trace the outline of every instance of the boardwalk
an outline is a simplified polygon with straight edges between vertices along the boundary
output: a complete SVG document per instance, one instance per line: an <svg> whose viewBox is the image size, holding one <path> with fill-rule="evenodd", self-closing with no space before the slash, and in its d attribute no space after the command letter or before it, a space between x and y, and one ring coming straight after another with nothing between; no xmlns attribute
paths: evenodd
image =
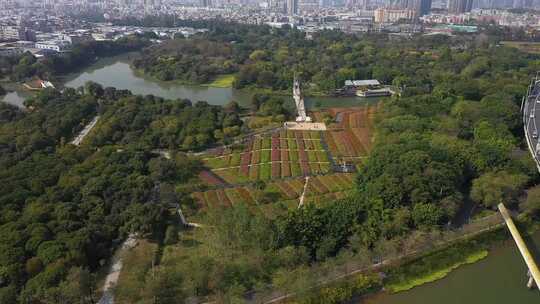
<svg viewBox="0 0 540 304"><path fill-rule="evenodd" d="M520 252L523 257L532 277L534 280L538 289L540 290L540 271L527 247L527 246L520 234L504 204L500 203L498 206L500 212L512 236L513 237Z"/></svg>

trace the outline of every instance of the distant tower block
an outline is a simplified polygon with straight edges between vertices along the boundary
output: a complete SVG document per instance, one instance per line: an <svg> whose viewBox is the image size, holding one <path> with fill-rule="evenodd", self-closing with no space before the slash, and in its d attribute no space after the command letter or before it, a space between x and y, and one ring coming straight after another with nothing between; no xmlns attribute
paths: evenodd
<svg viewBox="0 0 540 304"><path fill-rule="evenodd" d="M293 86L293 96L295 103L297 109L298 115L296 119L296 122L311 122L311 118L306 114L305 106L303 97L301 93L300 82L295 78Z"/></svg>

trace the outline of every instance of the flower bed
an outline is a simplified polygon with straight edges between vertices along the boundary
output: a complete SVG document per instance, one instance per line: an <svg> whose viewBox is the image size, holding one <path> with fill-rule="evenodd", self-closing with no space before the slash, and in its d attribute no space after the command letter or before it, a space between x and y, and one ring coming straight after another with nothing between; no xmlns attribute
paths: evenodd
<svg viewBox="0 0 540 304"><path fill-rule="evenodd" d="M300 164L297 162L292 162L291 165L291 176L298 176L302 175L302 172L300 168Z"/></svg>
<svg viewBox="0 0 540 304"><path fill-rule="evenodd" d="M239 166L241 161L241 157L240 153L233 153L231 157L231 159L229 163L230 166L233 167Z"/></svg>
<svg viewBox="0 0 540 304"><path fill-rule="evenodd" d="M253 148L253 143L254 141L252 137L251 139L250 139L245 143L244 152L250 152Z"/></svg>
<svg viewBox="0 0 540 304"><path fill-rule="evenodd" d="M205 192L205 200L209 208L214 208L220 205L218 196L216 191L214 190L210 190Z"/></svg>
<svg viewBox="0 0 540 304"><path fill-rule="evenodd" d="M218 178L216 175L211 172L207 170L202 170L199 174L199 178L205 183L209 185L223 185L225 184L222 179Z"/></svg>
<svg viewBox="0 0 540 304"><path fill-rule="evenodd" d="M200 192L194 192L193 191L192 196L198 204L199 208L205 209L207 207L207 203L206 202L204 193Z"/></svg>
<svg viewBox="0 0 540 304"><path fill-rule="evenodd" d="M261 155L261 151L254 151L252 154L251 165L257 164L260 163Z"/></svg>
<svg viewBox="0 0 540 304"><path fill-rule="evenodd" d="M280 160L281 153L280 150L276 149L273 148L271 151L271 161L274 162L279 162Z"/></svg>
<svg viewBox="0 0 540 304"><path fill-rule="evenodd" d="M259 179L259 169L260 165L253 165L250 167L250 171L249 176L250 180L255 180Z"/></svg>
<svg viewBox="0 0 540 304"><path fill-rule="evenodd" d="M224 190L222 189L217 189L216 192L218 198L221 205L226 206L226 207L231 206L231 202L227 196Z"/></svg>
<svg viewBox="0 0 540 304"><path fill-rule="evenodd" d="M261 163L267 163L271 161L271 150L262 150L261 153Z"/></svg>
<svg viewBox="0 0 540 304"><path fill-rule="evenodd" d="M274 135L271 139L271 148L274 149L280 149L280 139L278 137L274 137Z"/></svg>
<svg viewBox="0 0 540 304"><path fill-rule="evenodd" d="M265 163L260 166L260 170L259 177L260 179L265 181L271 179L271 166L269 163Z"/></svg>
<svg viewBox="0 0 540 304"><path fill-rule="evenodd" d="M298 151L296 150L289 150L289 160L293 162L297 162L299 158L298 153Z"/></svg>
<svg viewBox="0 0 540 304"><path fill-rule="evenodd" d="M243 175L248 176L249 176L249 165L251 160L252 154L251 152L246 152L248 153L243 153L241 158L240 171Z"/></svg>
<svg viewBox="0 0 540 304"><path fill-rule="evenodd" d="M282 161L281 164L281 176L284 177L289 177L292 175L291 170L290 162L286 161ZM284 154L287 155L289 154Z"/></svg>
<svg viewBox="0 0 540 304"><path fill-rule="evenodd" d="M287 141L288 149L292 150L296 150L297 148L297 144L295 139L289 138Z"/></svg>
<svg viewBox="0 0 540 304"><path fill-rule="evenodd" d="M302 161L300 164L302 171L302 175L306 176L310 174L311 170L310 172L310 167L308 162Z"/></svg>
<svg viewBox="0 0 540 304"><path fill-rule="evenodd" d="M281 161L286 162L290 161L289 160L289 151L287 150L282 150L280 151L281 157Z"/></svg>
<svg viewBox="0 0 540 304"><path fill-rule="evenodd" d="M253 150L260 150L262 145L262 138L260 137L255 137L253 143L252 151Z"/></svg>
<svg viewBox="0 0 540 304"><path fill-rule="evenodd" d="M270 149L271 147L271 138L265 137L262 140L262 149Z"/></svg>
<svg viewBox="0 0 540 304"><path fill-rule="evenodd" d="M225 188L225 193L227 196L232 205L240 203L248 203L248 201L243 198L237 188L227 188L226 190Z"/></svg>
<svg viewBox="0 0 540 304"><path fill-rule="evenodd" d="M282 138L281 140L280 138L280 149L288 149L288 142L287 140Z"/></svg>
<svg viewBox="0 0 540 304"><path fill-rule="evenodd" d="M249 203L254 203L254 199L250 194L246 187L240 187L236 189L242 198L244 202Z"/></svg>
<svg viewBox="0 0 540 304"><path fill-rule="evenodd" d="M310 178L310 183L313 187L319 193L328 193L329 191L329 190L324 184L323 185L319 179L321 177L313 177L315 178Z"/></svg>
<svg viewBox="0 0 540 304"><path fill-rule="evenodd" d="M281 164L278 162L273 162L271 165L271 177L274 178L281 178Z"/></svg>

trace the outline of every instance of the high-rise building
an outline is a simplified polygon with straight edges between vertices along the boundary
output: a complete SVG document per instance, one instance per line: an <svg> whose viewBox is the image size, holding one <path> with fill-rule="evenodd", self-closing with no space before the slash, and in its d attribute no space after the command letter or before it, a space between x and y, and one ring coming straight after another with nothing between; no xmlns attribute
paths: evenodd
<svg viewBox="0 0 540 304"><path fill-rule="evenodd" d="M300 0L287 0L286 4L287 14L290 15L297 15L298 13L298 1Z"/></svg>
<svg viewBox="0 0 540 304"><path fill-rule="evenodd" d="M472 4L473 0L449 0L448 5L448 13L451 14L461 14L466 12L470 12L472 8Z"/></svg>
<svg viewBox="0 0 540 304"><path fill-rule="evenodd" d="M393 9L404 10L410 10L414 12L415 16L416 17L420 17L426 15L430 13L432 4L432 0L398 0L393 2L390 7Z"/></svg>

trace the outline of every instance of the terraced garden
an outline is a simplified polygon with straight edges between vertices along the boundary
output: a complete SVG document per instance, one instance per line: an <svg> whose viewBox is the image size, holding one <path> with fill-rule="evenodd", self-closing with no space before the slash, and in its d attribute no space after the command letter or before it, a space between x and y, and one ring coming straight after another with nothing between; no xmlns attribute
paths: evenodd
<svg viewBox="0 0 540 304"><path fill-rule="evenodd" d="M260 136L255 136L246 143L243 151L232 151L224 150L214 156L204 158L203 162L214 174L228 183L233 184L259 180L265 181L284 178L323 174L330 172L330 163L327 152L324 148L321 138L323 134L317 131L299 131L281 130L271 134Z"/></svg>
<svg viewBox="0 0 540 304"><path fill-rule="evenodd" d="M192 197L196 200L202 210L219 206L229 206L243 202L251 206L271 209L270 202L284 202L288 208L298 207L298 200L304 189L305 177L310 176L303 203L320 203L344 197L353 189L354 173L338 173L336 165L345 161L358 164L370 151L372 140L371 136L377 105L367 107L330 108L311 114L315 121L321 121L330 116L334 122L329 124L327 131L296 131L280 129L268 134L254 136L245 141L241 149L217 148L202 157L206 169L200 175L200 179L209 186L208 190L193 193ZM255 189L255 181L265 181L265 189Z"/></svg>
<svg viewBox="0 0 540 304"><path fill-rule="evenodd" d="M196 192L191 195L199 204L202 209L210 208L220 206L228 206L240 203L245 203L251 205L265 204L262 202L265 193L270 193L272 197L280 201L297 200L302 193L304 186L305 178L295 178L293 179L282 180L269 182L264 191L256 189L251 185L215 189L202 192ZM332 174L310 177L307 189L305 202L319 203L329 199L343 198L353 187L354 174L350 173L336 173Z"/></svg>
<svg viewBox="0 0 540 304"><path fill-rule="evenodd" d="M329 126L329 130L324 133L324 138L332 155L339 160L357 162L369 152L372 142L371 137L375 113L378 107L374 106L369 107L347 108L329 108L326 112L337 122Z"/></svg>

